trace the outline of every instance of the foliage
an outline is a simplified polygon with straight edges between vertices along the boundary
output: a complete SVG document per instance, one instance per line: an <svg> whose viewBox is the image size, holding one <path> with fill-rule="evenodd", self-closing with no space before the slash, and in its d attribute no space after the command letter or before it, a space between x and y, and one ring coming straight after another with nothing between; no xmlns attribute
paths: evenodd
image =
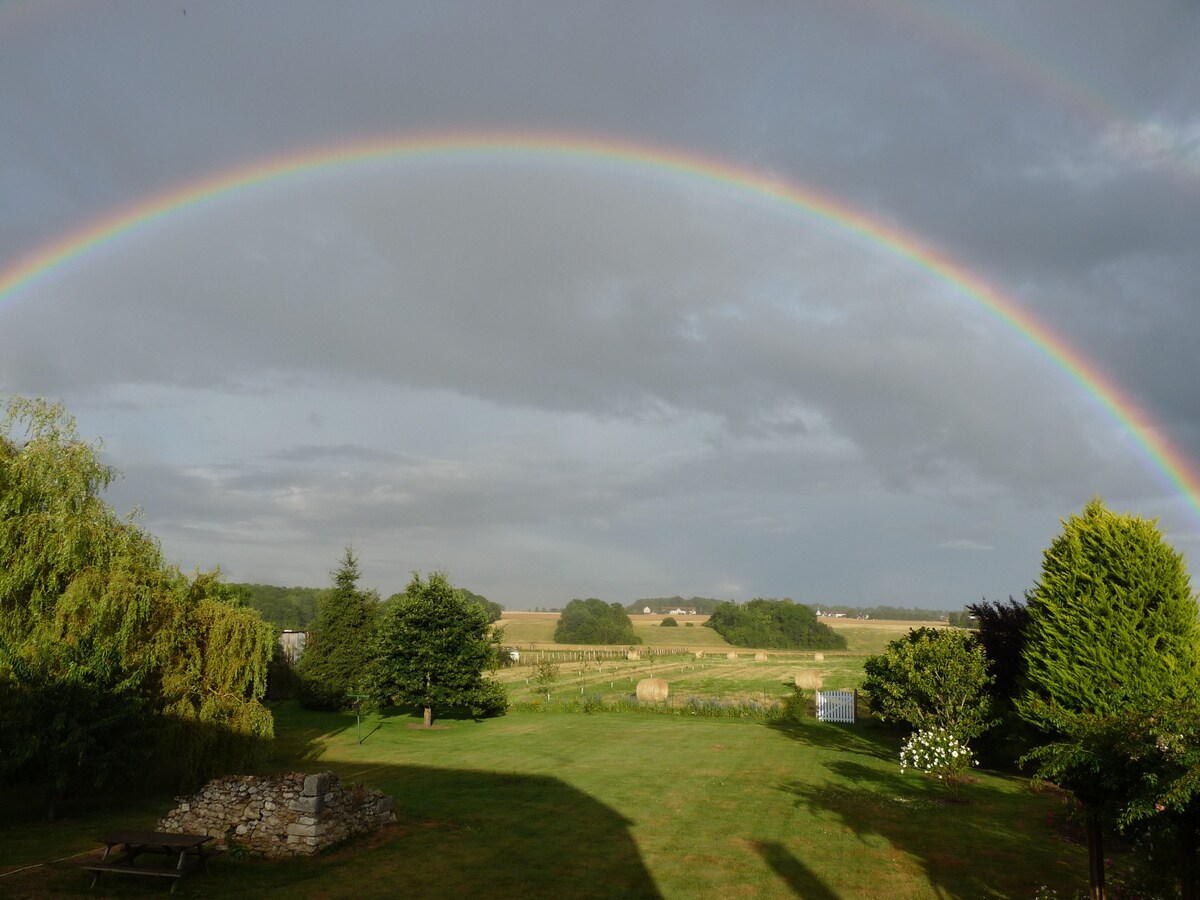
<svg viewBox="0 0 1200 900"><path fill-rule="evenodd" d="M229 586L244 593L246 605L256 609L264 620L281 630L306 631L317 619L320 603L330 592L331 588L289 587L250 583L237 583Z"/></svg>
<svg viewBox="0 0 1200 900"><path fill-rule="evenodd" d="M0 693L0 778L37 780L51 785L56 799L74 784L101 784L121 776L123 767L137 765L140 777L181 783L197 780L215 768L245 763L272 732L271 715L261 704L274 633L215 572L186 577L163 562L157 542L131 521L119 519L99 496L114 474L99 461L98 447L78 439L73 421L60 406L14 397L0 431ZM26 439L19 444L12 432L23 427Z"/></svg>
<svg viewBox="0 0 1200 900"><path fill-rule="evenodd" d="M1063 523L1063 530L1044 553L1041 578L1029 596L1029 621L1023 658L1026 671L1024 690L1017 702L1018 712L1042 734L1041 745L1026 757L1037 766L1037 773L1073 791L1087 809L1092 890L1103 890L1102 818L1111 814L1127 819L1154 797L1148 786L1176 797L1181 815L1194 794L1186 745L1173 760L1168 752L1186 724L1174 711L1192 712L1200 699L1200 630L1197 607L1182 557L1166 544L1155 521L1107 510L1098 498ZM1168 716L1176 730L1160 727Z"/></svg>
<svg viewBox="0 0 1200 900"><path fill-rule="evenodd" d="M967 743L960 740L951 730L938 726L916 730L901 748L900 755L902 774L909 768L917 769L937 778L956 796L963 777L978 761L973 758Z"/></svg>
<svg viewBox="0 0 1200 900"><path fill-rule="evenodd" d="M1024 657L1027 673L1024 712L1036 724L1042 723L1044 705L1103 714L1132 706L1171 701L1194 702L1200 700L1200 634L1197 607L1182 556L1165 543L1155 521L1109 512L1098 499L1088 503L1081 516L1071 516L1045 553L1040 581L1029 595L1029 623Z"/></svg>
<svg viewBox="0 0 1200 900"><path fill-rule="evenodd" d="M304 650L297 665L297 672L301 679L300 701L309 708L333 710L348 707L351 702L350 695L364 688L372 656L372 648L379 601L375 592L358 590L360 574L357 560L350 548L346 548L337 568L331 573L334 583L332 588L321 600L317 620L308 633Z"/></svg>
<svg viewBox="0 0 1200 900"><path fill-rule="evenodd" d="M555 629L554 638L556 643L575 644L630 645L643 643L641 638L635 634L632 623L626 610L618 603L607 604L595 598L584 600L574 599L563 609Z"/></svg>
<svg viewBox="0 0 1200 900"><path fill-rule="evenodd" d="M990 726L990 699L986 691L991 682L984 653L972 634L960 630L922 628L910 630L908 636L889 642L883 654L869 657L864 664L866 675L863 685L870 709L885 722L906 722L916 729L945 728L966 741L974 740Z"/></svg>
<svg viewBox="0 0 1200 900"><path fill-rule="evenodd" d="M1026 631L1029 620L1028 606L1010 596L1006 604L1000 601L989 602L985 600L967 607L977 624L976 636L990 663L990 672L993 677L992 696L1005 708L1011 707L1019 688Z"/></svg>
<svg viewBox="0 0 1200 900"><path fill-rule="evenodd" d="M488 617L489 624L493 624L502 618L504 611L504 605L489 600L485 597L464 588L458 588L466 599L481 606L485 611ZM404 592L400 592L390 595L384 602L384 608L405 598Z"/></svg>
<svg viewBox="0 0 1200 900"><path fill-rule="evenodd" d="M549 699L551 687L559 675L559 666L551 659L544 657L534 666L534 680L542 691L547 694L547 699Z"/></svg>
<svg viewBox="0 0 1200 900"><path fill-rule="evenodd" d="M812 607L793 603L790 599L774 600L759 598L740 606L731 602L721 604L704 624L720 634L731 644L744 647L798 649L845 649L846 640L826 624L819 622Z"/></svg>
<svg viewBox="0 0 1200 900"><path fill-rule="evenodd" d="M491 630L486 610L453 587L444 574L434 572L423 582L416 572L401 599L387 608L378 629L370 691L374 700L385 705L413 705L424 709L426 726L432 723L434 709L463 708L475 715L502 714L508 703L502 686L482 674L494 668L497 650L503 639L502 630Z"/></svg>
<svg viewBox="0 0 1200 900"><path fill-rule="evenodd" d="M678 627L679 623L676 619L670 616L666 616L660 623L660 627Z"/></svg>

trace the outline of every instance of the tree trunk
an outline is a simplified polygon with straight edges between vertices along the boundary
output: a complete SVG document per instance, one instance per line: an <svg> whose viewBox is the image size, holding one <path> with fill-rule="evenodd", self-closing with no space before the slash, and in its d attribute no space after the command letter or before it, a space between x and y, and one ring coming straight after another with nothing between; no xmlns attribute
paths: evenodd
<svg viewBox="0 0 1200 900"><path fill-rule="evenodd" d="M1195 825L1190 816L1177 823L1176 831L1177 851L1178 856L1177 860L1181 891L1181 900L1197 900L1197 849Z"/></svg>
<svg viewBox="0 0 1200 900"><path fill-rule="evenodd" d="M1104 886L1105 870L1103 842L1100 814L1098 810L1087 808L1085 816L1085 826L1087 837L1089 860L1090 900L1105 900L1105 890Z"/></svg>
<svg viewBox="0 0 1200 900"><path fill-rule="evenodd" d="M423 724L426 729L432 726L432 708L427 706L424 709L424 719Z"/></svg>

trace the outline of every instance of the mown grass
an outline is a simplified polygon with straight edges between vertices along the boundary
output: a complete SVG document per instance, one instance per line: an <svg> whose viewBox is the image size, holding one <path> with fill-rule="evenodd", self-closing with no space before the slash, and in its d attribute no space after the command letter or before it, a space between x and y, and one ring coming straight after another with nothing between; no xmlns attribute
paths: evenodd
<svg viewBox="0 0 1200 900"><path fill-rule="evenodd" d="M620 713L515 712L493 721L442 720L443 728L425 732L406 716L367 716L360 745L351 715L308 713L288 703L276 709L277 741L263 771L328 769L396 796L399 824L312 860L284 863L221 857L208 876L185 879L176 893L194 896L366 897L479 895L626 897L1028 897L1043 883L1068 896L1086 869L1083 849L1059 839L1047 822L1062 811L1056 798L1032 792L1023 780L999 773L982 773L955 804L937 783L898 770L899 736L869 722L848 726ZM912 627L912 623L838 622L850 649L826 654L770 652L767 662L755 662L751 651L721 645L698 660L692 655L562 665L548 709L585 695L627 700L641 676L667 677L674 699L784 698L798 669L817 668L830 688L857 686L863 659ZM31 791L10 793L0 805L0 876L35 863L50 863L0 878L0 897L161 895L165 889L154 880L107 879L89 893L89 876L77 867L97 834L119 827L147 828L174 803L169 795L139 792L134 787L72 803L57 824L41 822L41 796ZM537 698L539 688L523 684L530 667L501 670L515 701ZM522 625L553 632L554 615ZM710 629L680 629L674 633L715 635Z"/></svg>
<svg viewBox="0 0 1200 900"><path fill-rule="evenodd" d="M1082 848L1059 840L1046 823L1057 802L1012 777L986 772L964 790L965 803L953 803L937 783L898 769L896 736L878 728L603 713L598 715L519 713L488 721L442 720L443 728L425 732L406 716L367 716L360 746L352 715L307 713L287 704L276 711L279 740L268 769L328 770L395 795L400 822L377 836L362 839L313 860L284 863L220 857L209 875L185 879L177 892L191 896L388 897L392 896L651 897L1029 897L1040 883L1068 892L1086 867ZM29 829L9 808L0 812L1 872L87 850L91 836L115 826L149 827L174 801L159 795L116 809L93 804L59 825ZM8 896L158 896L163 885L116 877L89 894L89 877L70 860L0 879L0 894Z"/></svg>

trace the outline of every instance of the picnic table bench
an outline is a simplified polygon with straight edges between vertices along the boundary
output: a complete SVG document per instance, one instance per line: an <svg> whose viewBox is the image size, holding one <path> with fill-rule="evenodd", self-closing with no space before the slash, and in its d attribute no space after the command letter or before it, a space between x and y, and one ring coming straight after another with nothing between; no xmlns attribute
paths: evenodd
<svg viewBox="0 0 1200 900"><path fill-rule="evenodd" d="M179 879L199 865L207 875L207 860L221 854L221 850L206 850L204 845L213 839L209 835L130 830L112 832L95 840L106 845L100 862L81 867L95 873L91 884L93 888L103 873L113 873L170 878L172 894ZM176 856L175 868L152 865L136 865L136 858L145 854L165 855L169 859ZM115 858L110 860L114 848L121 848Z"/></svg>

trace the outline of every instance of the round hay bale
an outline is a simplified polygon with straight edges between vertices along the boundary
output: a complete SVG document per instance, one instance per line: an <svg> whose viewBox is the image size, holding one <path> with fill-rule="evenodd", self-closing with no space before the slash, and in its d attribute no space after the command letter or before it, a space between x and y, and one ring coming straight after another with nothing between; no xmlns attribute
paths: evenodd
<svg viewBox="0 0 1200 900"><path fill-rule="evenodd" d="M823 682L823 678L821 672L815 669L809 669L798 672L795 677L795 686L802 689L821 689Z"/></svg>
<svg viewBox="0 0 1200 900"><path fill-rule="evenodd" d="M639 702L643 703L650 702L662 702L667 700L669 693L669 686L666 680L658 678L640 679L636 687L636 696Z"/></svg>
<svg viewBox="0 0 1200 900"><path fill-rule="evenodd" d="M627 660L632 661L636 661L640 660L641 656L640 652L634 651L627 651L626 656Z"/></svg>
<svg viewBox="0 0 1200 900"><path fill-rule="evenodd" d="M814 662L822 662L826 659L823 653L818 652L814 654Z"/></svg>
<svg viewBox="0 0 1200 900"><path fill-rule="evenodd" d="M729 660L735 660L739 657L737 653L731 651L726 654L726 658Z"/></svg>
<svg viewBox="0 0 1200 900"><path fill-rule="evenodd" d="M768 654L765 652L757 652L754 658L756 662L763 662L768 661Z"/></svg>
<svg viewBox="0 0 1200 900"><path fill-rule="evenodd" d="M704 658L704 652L702 651L696 651L694 655L696 659L700 659Z"/></svg>

